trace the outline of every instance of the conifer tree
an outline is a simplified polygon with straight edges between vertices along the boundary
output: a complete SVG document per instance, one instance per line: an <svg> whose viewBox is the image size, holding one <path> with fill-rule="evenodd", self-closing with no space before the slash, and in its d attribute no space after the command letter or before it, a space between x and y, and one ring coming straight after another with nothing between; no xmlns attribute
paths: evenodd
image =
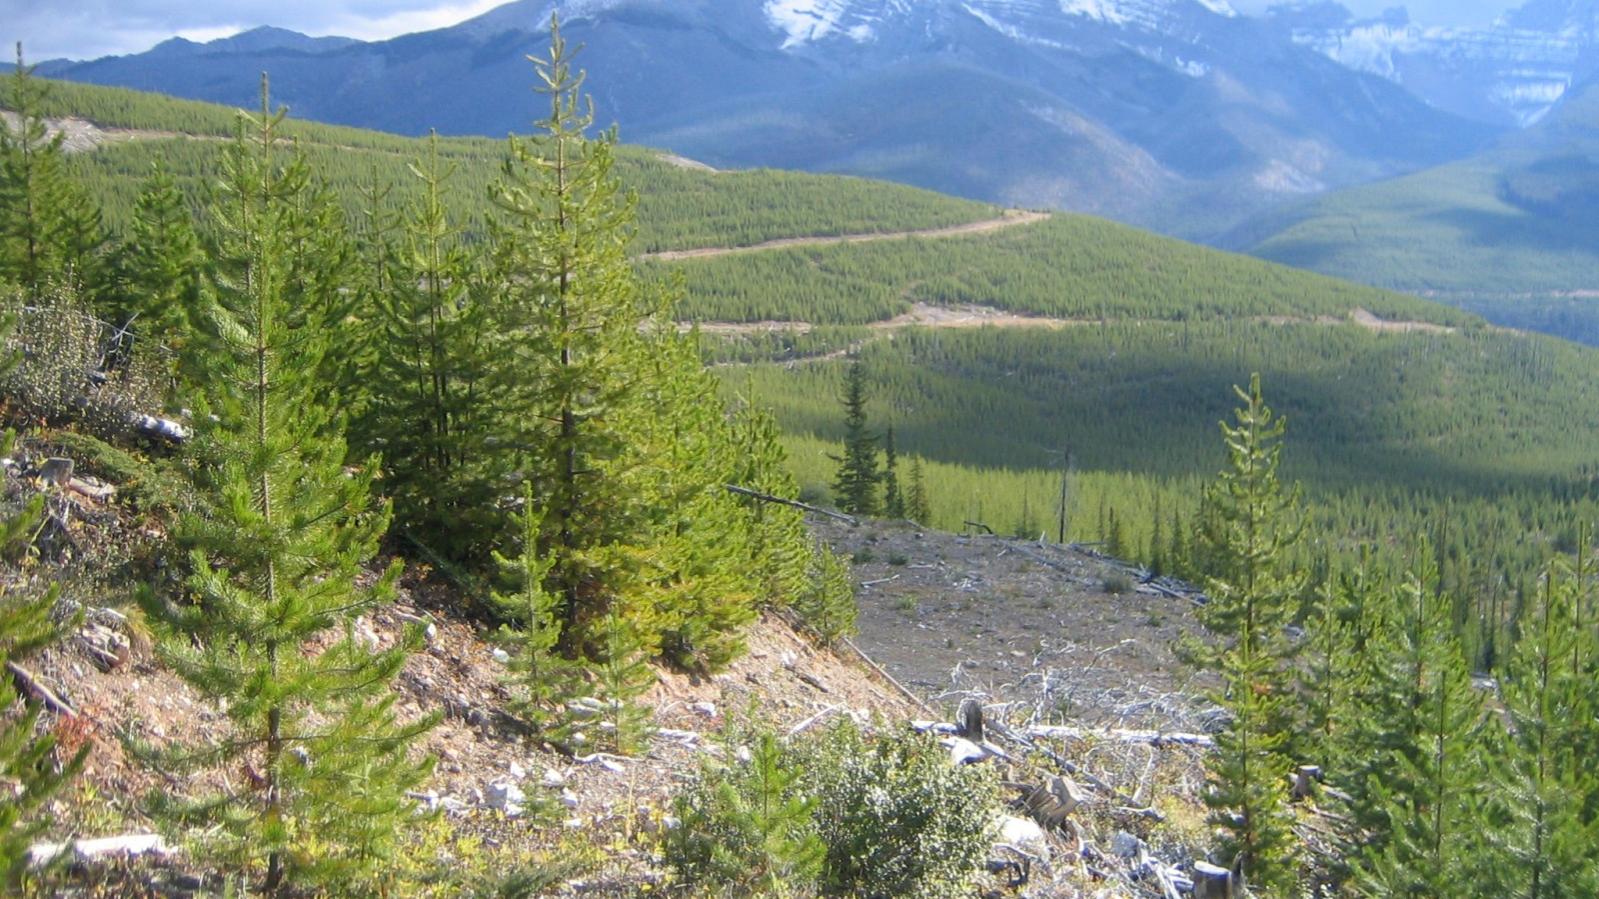
<svg viewBox="0 0 1599 899"><path fill-rule="evenodd" d="M510 584L509 591L492 593L491 601L498 615L515 626L504 631L505 641L512 645L509 679L517 691L511 705L518 716L533 727L539 738L558 744L565 743L570 731L564 702L574 694L576 667L558 653L561 622L558 616L558 599L543 586L553 560L540 554L538 542L544 512L536 506L531 484L526 484L516 520L519 547L514 558L494 553L502 578Z"/></svg>
<svg viewBox="0 0 1599 899"><path fill-rule="evenodd" d="M886 430L884 440L884 462L881 476L883 481L884 495L883 509L886 517L897 520L906 518L906 506L899 479L897 457L893 427L889 426Z"/></svg>
<svg viewBox="0 0 1599 899"><path fill-rule="evenodd" d="M136 201L128 233L115 254L116 288L110 311L115 323L128 325L138 334L175 352L181 358L203 323L202 294L204 255L191 213L171 174L158 162L144 183Z"/></svg>
<svg viewBox="0 0 1599 899"><path fill-rule="evenodd" d="M921 457L912 458L910 481L906 501L907 516L912 520L925 525L930 523L931 513Z"/></svg>
<svg viewBox="0 0 1599 899"><path fill-rule="evenodd" d="M744 650L742 630L755 616L755 598L762 585L747 564L752 551L747 517L725 487L735 475L735 438L717 394L718 382L702 365L697 335L679 335L668 330L649 335L649 356L640 399L657 414L636 419L643 424L634 441L649 462L631 480L649 503L652 538L640 561L642 599L634 603L636 623L643 614L656 617L662 655L678 665L706 670L720 669Z"/></svg>
<svg viewBox="0 0 1599 899"><path fill-rule="evenodd" d="M1589 813L1599 789L1591 758L1582 753L1586 731L1593 728L1596 711L1594 681L1589 667L1595 656L1593 629L1576 626L1581 585L1562 562L1547 572L1533 606L1523 620L1504 680L1502 700L1510 721L1495 754L1489 799L1494 825L1488 832L1492 847L1484 875L1495 888L1495 895L1548 899L1599 895L1599 858L1592 849L1599 844L1599 827Z"/></svg>
<svg viewBox="0 0 1599 899"><path fill-rule="evenodd" d="M7 83L6 104L16 114L15 125L0 121L0 275L21 286L29 300L39 297L50 283L57 283L79 294L92 295L99 289L97 253L103 242L98 209L66 173L63 131L51 135L41 108L48 88L32 77L32 69L24 63L20 41L17 45L17 63Z"/></svg>
<svg viewBox="0 0 1599 899"><path fill-rule="evenodd" d="M858 611L853 576L848 562L825 546L817 545L813 559L812 585L795 604L795 609L806 626L825 644L831 644L855 633L855 623Z"/></svg>
<svg viewBox="0 0 1599 899"><path fill-rule="evenodd" d="M789 606L811 586L812 541L801 511L793 507L747 498L741 502L745 512L749 565L759 582L756 599L761 605ZM733 420L734 460L733 483L767 495L793 499L798 497L798 483L786 466L787 458L776 422L771 413L746 405L739 409Z"/></svg>
<svg viewBox="0 0 1599 899"><path fill-rule="evenodd" d="M845 414L844 455L832 457L839 467L833 485L834 499L843 511L869 517L879 513L878 489L881 478L877 460L877 440L867 427L865 370L861 361L855 357L847 370L844 393L841 399Z"/></svg>
<svg viewBox="0 0 1599 899"><path fill-rule="evenodd" d="M718 885L739 894L778 897L806 894L820 873L826 849L816 833L813 812L817 801L800 790L804 769L771 732L763 730L749 749L749 762L702 769L699 782L679 797L675 805L682 824L667 833L666 855L670 863L690 886ZM737 750L730 739L724 747L724 757L732 760Z"/></svg>
<svg viewBox="0 0 1599 899"><path fill-rule="evenodd" d="M388 511L370 500L376 459L347 474L340 420L317 377L330 346L332 302L301 290L338 290L332 280L294 277L291 241L304 225L299 193L309 189L311 174L302 153L285 151L279 133L283 113L270 110L264 78L261 112L242 116L239 134L224 154L217 193L216 342L200 361L206 395L197 407L200 509L183 520L174 536L190 552L186 593L170 602L147 592L145 604L158 628L162 658L203 696L224 703L228 722L195 745L154 749L158 763L180 769L224 765L243 774L245 786L190 804L160 804L177 821L207 824L206 847L256 876L268 894L315 887L344 895L380 892L412 803L404 797L430 767L408 758L407 749L432 722L398 723L389 686L420 634L383 649L357 639L355 618L390 600L400 566L391 566L370 588L354 583L388 522Z"/></svg>
<svg viewBox="0 0 1599 899"><path fill-rule="evenodd" d="M1397 747L1383 756L1365 785L1381 812L1381 820L1367 832L1360 845L1357 884L1373 896L1442 896L1456 892L1473 879L1481 857L1482 814L1478 800L1482 779L1480 737L1484 719L1483 701L1473 688L1449 615L1450 598L1436 588L1436 570L1424 553L1417 561L1421 571L1408 577L1403 590L1408 620L1391 664L1401 668L1408 687L1410 710L1403 721L1395 722Z"/></svg>
<svg viewBox="0 0 1599 899"><path fill-rule="evenodd" d="M1251 881L1271 890L1284 890L1294 882L1293 840L1284 776L1292 768L1284 754L1292 720L1288 691L1293 680L1287 667L1291 649L1284 632L1300 592L1302 577L1287 568L1285 551L1298 535L1297 490L1284 491L1277 475L1285 423L1264 402L1258 374L1254 374L1248 392L1234 388L1242 403L1235 413L1237 425L1221 424L1229 463L1203 496L1201 537L1212 569L1206 584L1209 601L1200 611L1201 622L1223 642L1216 650L1188 644L1188 653L1217 667L1225 687L1216 700L1232 712L1235 720L1217 739L1217 750L1209 760L1211 790L1205 799L1214 811L1214 821L1229 831L1229 850Z"/></svg>
<svg viewBox="0 0 1599 899"><path fill-rule="evenodd" d="M361 255L367 292L360 317L370 320L363 368L370 399L352 425L352 442L357 450L385 455L385 492L394 500L396 517L409 533L453 561L479 560L499 535L501 518L496 487L504 483L485 442L494 430L481 382L487 365L487 332L483 300L472 291L474 260L463 242L460 227L450 220L445 201L454 166L443 163L436 134L430 138L427 156L408 167L422 189L397 226L383 209L382 187L370 188Z"/></svg>
<svg viewBox="0 0 1599 899"><path fill-rule="evenodd" d="M650 712L636 701L655 683L656 677L647 660L644 645L637 632L621 612L613 608L600 622L602 643L599 658L592 666L600 707L598 743L619 753L630 754L638 751L648 737Z"/></svg>
<svg viewBox="0 0 1599 899"><path fill-rule="evenodd" d="M629 415L640 415L638 370L644 351L640 326L659 312L625 255L635 205L612 174L614 133L589 141L583 134L593 121L592 106L582 96L583 74L575 71L557 21L552 21L550 55L534 61L549 108L539 141L511 138L508 158L492 196L501 214L491 223L490 244L496 304L491 314L497 333L489 376L499 405L499 464L532 480L545 513L541 542L553 559L548 584L560 599L564 641L575 649L594 633L613 603L637 581L640 556L632 542L651 531L647 509L628 480L641 461L629 442Z"/></svg>

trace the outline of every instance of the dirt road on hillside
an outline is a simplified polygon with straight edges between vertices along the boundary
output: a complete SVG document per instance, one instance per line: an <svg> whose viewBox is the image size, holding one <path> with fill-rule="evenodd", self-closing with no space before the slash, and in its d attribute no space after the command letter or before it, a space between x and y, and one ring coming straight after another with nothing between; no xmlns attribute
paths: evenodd
<svg viewBox="0 0 1599 899"><path fill-rule="evenodd" d="M869 242L917 237L934 239L979 234L1038 222L1050 218L1048 213L1020 210L1007 210L999 217L960 225L929 229L810 237L781 238L741 247L718 247L665 251L642 254L636 258L663 261L711 257L797 247Z"/></svg>

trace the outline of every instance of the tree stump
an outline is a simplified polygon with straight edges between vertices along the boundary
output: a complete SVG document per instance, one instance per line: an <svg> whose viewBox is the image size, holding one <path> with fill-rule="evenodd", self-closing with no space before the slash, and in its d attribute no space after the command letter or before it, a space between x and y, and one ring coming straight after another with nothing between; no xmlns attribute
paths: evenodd
<svg viewBox="0 0 1599 899"><path fill-rule="evenodd" d="M983 709L981 702L974 698L968 698L962 701L957 714L958 735L978 744L984 743Z"/></svg>
<svg viewBox="0 0 1599 899"><path fill-rule="evenodd" d="M1194 899L1237 899L1241 892L1233 871L1201 861L1193 864Z"/></svg>

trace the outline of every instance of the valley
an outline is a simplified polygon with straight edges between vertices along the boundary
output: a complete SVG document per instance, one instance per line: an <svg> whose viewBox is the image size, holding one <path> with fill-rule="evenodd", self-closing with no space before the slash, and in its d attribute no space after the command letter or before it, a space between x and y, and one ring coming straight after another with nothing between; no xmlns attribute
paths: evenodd
<svg viewBox="0 0 1599 899"><path fill-rule="evenodd" d="M402 44L418 67L473 54L485 71L530 39L550 41L545 120L534 135L413 137L285 117L268 86L318 111L312 88L386 48L266 31L157 53L213 71L288 52L308 67L262 81L257 111L15 73L0 92L0 205L0 411L23 436L1 453L0 652L29 713L0 718L0 752L38 752L15 796L57 796L0 837L0 864L38 897L86 889L395 895L1075 895L1090 889L1165 899L1248 877L1250 896L1433 894L1470 876L1512 895L1525 872L1561 871L1598 884L1598 790L1579 747L1599 745L1592 521L1599 520L1599 350L1508 324L1493 303L1538 268L1534 296L1584 302L1579 227L1560 260L1450 217L1452 209L1570 224L1586 183L1524 146L1285 206L1244 189L1288 136L1343 148L1318 185L1408 171L1489 136L1366 78L1358 121L1316 130L1252 113L1268 74L1222 57L1269 32L1218 2L871 4L703 4L597 3L571 25L608 62L619 32L664 55L723 12L721 42L770 93L721 100L712 119L659 122L669 150L595 137L561 38L520 28L528 2ZM1163 236L992 184L956 196L850 175L739 167L739 148L806 124L746 118L801 64L827 73L789 111L820 110L921 32L949 41L939 57L888 76L1004 83L1020 104L1051 102L1017 72L973 72L966 49L1025 46L1036 82L1132 67L1144 78L1104 106L1234 104L1228 121L1128 121L1090 136L1101 161L1146 155L1175 173L1177 144L1228 143L1231 163L1181 172L1193 209L1160 208L1168 231L1224 224L1260 255L1349 275L1345 279ZM898 87L830 119L845 131L872 117L907 141L852 170L895 177L950 149L894 117ZM86 851L77 834L149 830L152 860L45 868L27 859ZM1289 41L1270 45L1315 87L1280 78L1283 106L1348 89L1349 72ZM1560 839L1525 852L1483 839L1484 822L1522 836L1529 808L1561 810ZM1412 117L1378 154L1360 131ZM1419 260L1458 279L1425 298ZM1125 174L1083 166L1076 177L1126 185ZM692 79L633 87L695 96ZM600 101L637 102L599 79Z"/></svg>

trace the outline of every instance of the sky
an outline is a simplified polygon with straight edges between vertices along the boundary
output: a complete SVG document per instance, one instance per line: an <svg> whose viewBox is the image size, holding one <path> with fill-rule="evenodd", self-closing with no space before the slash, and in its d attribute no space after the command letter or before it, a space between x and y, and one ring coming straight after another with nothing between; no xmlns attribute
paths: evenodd
<svg viewBox="0 0 1599 899"><path fill-rule="evenodd" d="M8 62L15 42L21 39L29 61L63 57L79 59L142 51L176 34L199 42L224 37L258 25L274 25L314 35L339 35L370 40L451 25L501 4L506 0L0 0L0 42ZM1377 15L1383 8L1403 3L1411 12L1412 20L1422 24L1455 25L1487 24L1499 13L1520 3L1514 0L1342 0L1360 16ZM1236 8L1245 13L1258 13L1275 0L1230 0Z"/></svg>

